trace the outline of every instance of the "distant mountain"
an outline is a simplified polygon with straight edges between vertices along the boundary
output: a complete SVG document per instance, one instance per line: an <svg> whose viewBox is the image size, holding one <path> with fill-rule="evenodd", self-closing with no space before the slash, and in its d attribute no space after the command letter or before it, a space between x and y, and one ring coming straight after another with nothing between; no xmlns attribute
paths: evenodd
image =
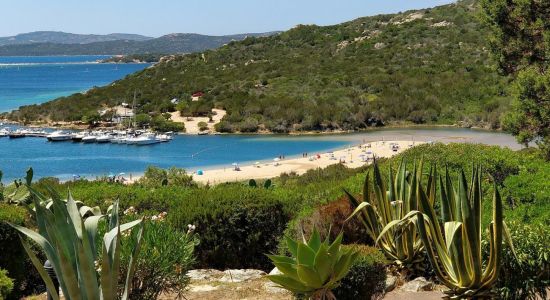
<svg viewBox="0 0 550 300"><path fill-rule="evenodd" d="M4 38L0 38L0 56L14 56L21 55L30 56L53 55L98 55L125 54L123 55L136 54L161 53L165 54L188 53L202 51L219 47L232 41L242 40L249 36L257 37L268 36L277 32L269 32L267 33L253 33L219 36L214 36L186 33L176 33L167 35L157 38L149 38L142 36L134 35L134 39L122 37L132 37L132 35L119 34L115 34L103 36L95 36L102 39L121 37L116 40L108 40L83 43L84 38L77 39L68 34L69 39L62 42L57 41L53 42L53 35L51 41L31 43L25 43L6 45L1 45ZM38 36L32 36L34 40ZM136 40L136 38L141 38L141 40Z"/></svg>
<svg viewBox="0 0 550 300"><path fill-rule="evenodd" d="M53 31L35 31L37 32L24 33L8 37L0 37L0 46L9 45L15 45L39 43L75 44L85 44L98 42L115 41L120 40L143 41L153 39L152 37L143 36L143 35L119 33L114 33L105 35L85 34L77 34Z"/></svg>

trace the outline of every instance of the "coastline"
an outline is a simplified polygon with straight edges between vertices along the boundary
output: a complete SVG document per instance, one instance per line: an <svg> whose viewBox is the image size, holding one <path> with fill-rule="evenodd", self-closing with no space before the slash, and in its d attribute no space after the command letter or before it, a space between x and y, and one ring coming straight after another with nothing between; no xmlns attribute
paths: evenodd
<svg viewBox="0 0 550 300"><path fill-rule="evenodd" d="M341 163L349 168L358 168L367 165L372 162L373 157L382 158L387 158L398 154L409 148L425 143L424 141L402 141L378 141L363 143L359 145L350 146L332 151L327 151L316 153L308 153L307 157L288 158L274 159L270 161L264 161L251 164L231 166L212 168L196 168L197 170L189 174L193 176L193 180L199 183L208 185L244 181L252 179L268 179L277 177L284 173L294 173L298 175L302 175L308 171L321 168L322 169L335 164ZM130 184L137 182L144 174L134 175L131 180L126 180L125 183ZM397 145L398 149L394 152L391 145Z"/></svg>
<svg viewBox="0 0 550 300"><path fill-rule="evenodd" d="M405 129L410 128L414 129L435 128L460 128L493 132L504 132L501 128L493 129L481 126L462 126L459 124L420 124L396 122L382 126L368 127L363 129L353 130L310 131L291 131L287 133L276 133L271 131L245 132L247 133L238 132L224 133L211 131L210 135L255 135L260 136L264 135L299 136L316 136L349 134L370 132L382 129ZM121 129L116 126L99 126L92 128L85 124L80 124L76 122L67 122L61 121L53 123L32 122L28 124L24 124L20 122L11 120L4 118L0 118L0 123L32 128L41 128L63 130L106 130ZM199 135L195 130L191 132L176 132L180 135ZM0 114L8 114L11 112L4 112Z"/></svg>

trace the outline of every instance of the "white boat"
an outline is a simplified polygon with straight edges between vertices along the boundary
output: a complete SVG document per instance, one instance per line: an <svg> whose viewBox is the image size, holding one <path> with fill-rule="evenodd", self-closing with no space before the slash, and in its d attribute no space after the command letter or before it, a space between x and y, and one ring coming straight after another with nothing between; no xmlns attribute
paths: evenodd
<svg viewBox="0 0 550 300"><path fill-rule="evenodd" d="M81 141L84 143L94 143L96 140L96 136L92 135L87 135L83 137Z"/></svg>
<svg viewBox="0 0 550 300"><path fill-rule="evenodd" d="M153 144L160 143L160 140L156 138L157 137L153 134L143 134L141 135L133 138L129 138L128 140L128 144L137 145L149 145Z"/></svg>
<svg viewBox="0 0 550 300"><path fill-rule="evenodd" d="M64 141L71 140L72 138L72 134L61 131L56 131L48 135L47 136L48 141Z"/></svg>
<svg viewBox="0 0 550 300"><path fill-rule="evenodd" d="M8 129L4 128L2 129L0 129L0 137L5 137L9 135L10 131Z"/></svg>
<svg viewBox="0 0 550 300"><path fill-rule="evenodd" d="M82 140L86 135L82 133L76 133L72 135L72 141L75 142L81 142Z"/></svg>
<svg viewBox="0 0 550 300"><path fill-rule="evenodd" d="M107 134L104 134L96 137L96 142L99 143L109 143L112 137L111 136Z"/></svg>
<svg viewBox="0 0 550 300"><path fill-rule="evenodd" d="M157 139L158 139L162 142L168 142L172 140L173 138L173 132L167 132L164 134L157 135Z"/></svg>

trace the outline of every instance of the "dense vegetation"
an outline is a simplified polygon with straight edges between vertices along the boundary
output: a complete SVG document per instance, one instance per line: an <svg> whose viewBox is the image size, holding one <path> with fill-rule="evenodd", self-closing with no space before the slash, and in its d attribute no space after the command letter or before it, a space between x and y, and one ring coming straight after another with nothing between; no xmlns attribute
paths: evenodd
<svg viewBox="0 0 550 300"><path fill-rule="evenodd" d="M177 56L104 87L92 89L85 94L77 94L40 105L26 106L8 115L10 119L24 121L47 120L79 120L102 105L112 106L130 98L134 90L138 91L139 111L144 113L172 111L178 109L169 101L175 97L186 101L183 110L201 114L213 107L225 108L228 113L218 131L255 131L263 128L276 132L299 130L361 129L369 126L401 121L416 123L474 124L500 127L499 117L510 101L506 88L506 79L495 72L496 65L490 58L488 47L488 30L479 19L479 9L476 1L468 0L434 8L397 14L368 17L333 26L300 25L288 31L269 37L251 37L239 42L232 42L218 49L182 56ZM206 93L199 102L190 102L190 95L198 90Z"/></svg>
<svg viewBox="0 0 550 300"><path fill-rule="evenodd" d="M149 170L151 179L130 186L112 183L79 181L61 184L53 179L43 179L34 184L38 190L46 192L45 186L51 186L64 194L69 187L74 197L91 206L98 205L105 209L116 199L120 199L122 211L132 207L138 215L155 216L166 211L166 224L185 234L189 228L189 224L195 225L200 242L196 247L197 267L237 268L261 268L267 270L271 267L264 254L277 252L279 241L283 234L300 239L302 231L307 237L315 225L325 237L331 224L333 229L342 228L341 224L349 215L349 209L342 205L343 187L355 196L361 192L364 179L364 169L351 170L339 165L323 170L311 171L301 176L288 174L275 179L269 188L255 188L246 183L236 183L213 186L197 186L189 183L187 174L172 171L167 173ZM543 291L550 281L550 262L544 246L549 237L550 190L547 178L550 173L550 164L539 158L537 151L514 151L497 147L466 144L436 145L415 147L392 159L380 161L380 169L385 177L389 164L395 166L404 157L411 167L414 159L424 158L426 172L431 162L443 167L446 163L454 179L460 167L471 172L473 161L481 163L484 170L495 178L505 201L505 217L510 226L513 237L521 244L516 247L520 260L516 261L509 251L505 252L503 272L499 282L503 294L521 296L530 291ZM344 226L344 239L345 243L371 243L360 230L362 226ZM25 261L11 253L6 259L11 265L2 265L16 280L16 287L22 285L13 270L25 270ZM491 182L484 179L482 186L486 199L482 202L485 212L490 211ZM20 219L22 223L25 210L1 209L10 215L0 214L3 220ZM483 213L484 226L491 220L490 213ZM3 236L14 238L16 233L5 230Z"/></svg>
<svg viewBox="0 0 550 300"><path fill-rule="evenodd" d="M183 33L174 33L157 38L141 39L137 40L128 38L108 39L102 41L98 41L85 43L75 43L45 42L4 45L0 45L0 56L32 56L55 55L104 55L121 54L176 53L188 53L207 50L215 48L235 40L241 40L248 36L265 36L273 33L259 33L241 34L222 36L210 36L197 34Z"/></svg>
<svg viewBox="0 0 550 300"><path fill-rule="evenodd" d="M514 83L513 92L514 100L511 111L507 113L504 122L504 128L514 134L520 142L526 144L533 142L539 146L546 160L550 161L550 6L550 2L533 0L529 1L514 0L510 1L500 0L494 1L484 0L482 4L486 15L486 19L493 29L492 48L498 59L499 69L505 74L514 76Z"/></svg>

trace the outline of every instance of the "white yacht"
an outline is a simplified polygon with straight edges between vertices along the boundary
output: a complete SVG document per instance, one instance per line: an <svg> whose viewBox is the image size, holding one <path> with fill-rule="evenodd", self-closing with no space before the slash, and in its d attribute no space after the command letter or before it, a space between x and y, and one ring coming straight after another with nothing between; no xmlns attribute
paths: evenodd
<svg viewBox="0 0 550 300"><path fill-rule="evenodd" d="M87 135L83 137L81 141L84 143L94 143L96 140L96 136L92 135Z"/></svg>
<svg viewBox="0 0 550 300"><path fill-rule="evenodd" d="M71 140L72 138L72 134L61 131L56 131L48 135L47 136L48 141L64 141Z"/></svg>
<svg viewBox="0 0 550 300"><path fill-rule="evenodd" d="M107 134L104 134L96 137L96 142L99 143L108 143L110 142L112 137L111 136Z"/></svg>
<svg viewBox="0 0 550 300"><path fill-rule="evenodd" d="M148 133L147 134L143 134L136 137L130 138L128 140L128 144L139 145L149 145L153 144L160 143L160 140L156 138L155 134Z"/></svg>
<svg viewBox="0 0 550 300"><path fill-rule="evenodd" d="M0 137L5 137L9 135L10 131L6 128L2 128L1 130L0 128Z"/></svg>
<svg viewBox="0 0 550 300"><path fill-rule="evenodd" d="M173 138L173 132L166 132L166 133L158 135L157 134L157 139L158 139L162 142L168 142L172 140Z"/></svg>
<svg viewBox="0 0 550 300"><path fill-rule="evenodd" d="M81 142L86 135L82 133L76 133L72 135L72 141L75 142Z"/></svg>

